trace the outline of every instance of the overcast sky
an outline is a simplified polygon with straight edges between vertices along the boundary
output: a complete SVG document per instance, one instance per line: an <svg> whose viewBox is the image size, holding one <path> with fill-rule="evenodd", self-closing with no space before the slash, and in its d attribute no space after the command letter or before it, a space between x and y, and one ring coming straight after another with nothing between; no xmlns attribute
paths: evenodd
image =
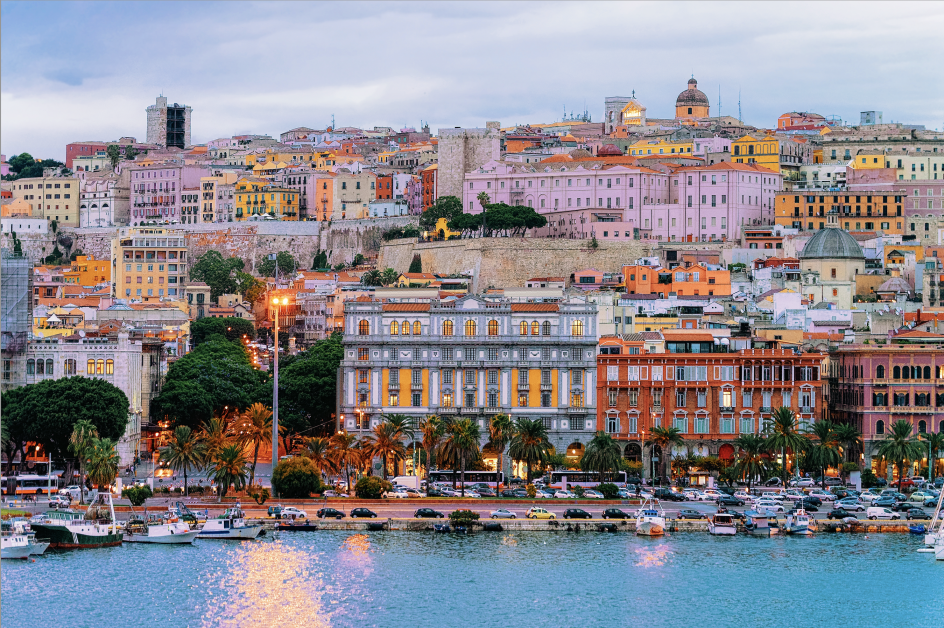
<svg viewBox="0 0 944 628"><path fill-rule="evenodd" d="M5 2L0 5L0 149L8 156L27 150L35 156L64 159L67 142L147 136L145 109L161 92L172 102L193 106L192 142L197 143L241 133L277 134L296 126L326 127L334 114L337 126L419 126L422 120L432 127L483 126L486 119L508 124L558 121L564 112L588 110L594 121L602 120L605 96L636 94L652 117L672 117L675 99L693 73L716 113L720 87L723 114L737 115L739 91L744 121L759 126L774 126L778 115L789 110L808 110L857 123L860 110L883 110L885 119L941 128L944 123L944 83L941 71L942 3L673 3L651 4L621 3L385 3L117 2Z"/></svg>

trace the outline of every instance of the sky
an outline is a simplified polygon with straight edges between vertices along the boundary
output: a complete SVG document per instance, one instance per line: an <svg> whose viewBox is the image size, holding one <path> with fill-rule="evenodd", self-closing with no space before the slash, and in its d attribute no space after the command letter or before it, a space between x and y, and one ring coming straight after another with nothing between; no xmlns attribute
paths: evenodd
<svg viewBox="0 0 944 628"><path fill-rule="evenodd" d="M146 136L146 109L162 92L169 101L191 106L193 143L244 133L277 135L296 126L326 128L334 115L337 126L375 127L477 127L492 119L506 125L560 121L563 111L578 113L586 107L595 122L603 120L604 97L636 95L651 117L673 117L675 100L693 74L717 113L720 90L721 114L738 116L738 95L745 123L773 128L779 115L790 110L807 110L857 123L860 110L883 110L885 119L940 129L944 123L944 82L940 70L940 33L944 31L944 2L827 3L478 3L22 2L4 0L0 6L0 151L8 157L25 150L35 157L64 159L67 142Z"/></svg>

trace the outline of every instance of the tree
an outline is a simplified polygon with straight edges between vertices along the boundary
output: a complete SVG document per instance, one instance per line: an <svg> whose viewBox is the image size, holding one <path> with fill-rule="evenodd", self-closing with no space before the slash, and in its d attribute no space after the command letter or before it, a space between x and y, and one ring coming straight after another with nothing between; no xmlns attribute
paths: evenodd
<svg viewBox="0 0 944 628"><path fill-rule="evenodd" d="M420 217L419 224L421 228L428 231L434 229L437 223L440 218L445 218L447 222L462 214L462 203L460 199L454 196L443 196L436 200L434 204L425 210Z"/></svg>
<svg viewBox="0 0 944 628"><path fill-rule="evenodd" d="M327 436L334 432L335 419L334 410L337 396L337 374L343 354L342 335L335 333L304 351L285 359L280 366L279 389L279 422L297 434L302 433Z"/></svg>
<svg viewBox="0 0 944 628"><path fill-rule="evenodd" d="M121 158L119 146L112 144L107 146L106 155L111 163L113 170L117 165Z"/></svg>
<svg viewBox="0 0 944 628"><path fill-rule="evenodd" d="M547 461L551 451L551 445L548 438L547 430L542 420L538 419L527 419L521 418L516 421L514 435L511 440L509 448L509 454L513 460L524 462L527 466L527 483L531 483L534 467Z"/></svg>
<svg viewBox="0 0 944 628"><path fill-rule="evenodd" d="M137 148L136 150L132 144L126 147L124 158L132 162L138 154Z"/></svg>
<svg viewBox="0 0 944 628"><path fill-rule="evenodd" d="M204 468L206 445L200 441L197 433L187 426L177 426L172 433L170 441L161 451L160 457L168 466L176 471L182 471L184 476L184 495L188 496L188 473L191 469L198 470Z"/></svg>
<svg viewBox="0 0 944 628"><path fill-rule="evenodd" d="M505 450L514 435L514 425L509 415L502 413L493 416L488 426L489 436L488 444L498 455L498 463L497 470L500 474L504 469L503 459Z"/></svg>
<svg viewBox="0 0 944 628"><path fill-rule="evenodd" d="M152 400L151 411L155 416L168 418L179 425L196 426L210 419L214 411L214 400L212 395L208 392L197 382L173 379L167 382L157 397Z"/></svg>
<svg viewBox="0 0 944 628"><path fill-rule="evenodd" d="M383 286L390 286L396 283L399 277L399 273L397 273L394 269L390 268L386 268L381 274L381 282Z"/></svg>
<svg viewBox="0 0 944 628"><path fill-rule="evenodd" d="M236 273L243 270L245 263L241 258L233 257L225 260L218 251L209 250L200 257L190 269L190 275L191 281L202 281L211 287L211 300L216 300L221 294L232 294L237 292L237 286Z"/></svg>
<svg viewBox="0 0 944 628"><path fill-rule="evenodd" d="M614 471L618 469L622 458L620 447L611 436L603 431L598 431L587 445L586 450L581 459L581 469L599 473L601 484L603 481L603 474L608 471Z"/></svg>
<svg viewBox="0 0 944 628"><path fill-rule="evenodd" d="M221 450L230 443L230 422L228 409L220 416L215 416L202 424L199 433L200 440L204 446L204 463L207 464L215 460Z"/></svg>
<svg viewBox="0 0 944 628"><path fill-rule="evenodd" d="M821 471L821 481L822 487L825 491L825 484L826 468L840 465L841 457L839 451L840 443L835 434L834 424L827 420L822 420L813 424L808 433L815 439L808 446L806 454L808 464L815 465L817 469Z"/></svg>
<svg viewBox="0 0 944 628"><path fill-rule="evenodd" d="M266 277L274 277L276 266L281 276L293 276L298 266L297 260L288 251L281 251L276 254L276 259L272 260L267 257L261 263L257 265L257 270L260 275Z"/></svg>
<svg viewBox="0 0 944 628"><path fill-rule="evenodd" d="M929 454L929 480L934 479L935 464L938 458L938 452L944 450L944 432L928 432L919 436L927 443ZM922 449L925 447L922 444Z"/></svg>
<svg viewBox="0 0 944 628"><path fill-rule="evenodd" d="M110 486L118 475L119 458L115 446L115 441L108 438L95 438L89 451L89 458L87 466L89 480L100 489Z"/></svg>
<svg viewBox="0 0 944 628"><path fill-rule="evenodd" d="M425 452L426 464L426 478L427 486L430 486L430 474L433 457L440 447L445 430L445 424L440 418L434 415L427 415L421 423L419 427L422 440L422 445Z"/></svg>
<svg viewBox="0 0 944 628"><path fill-rule="evenodd" d="M834 424L834 434L836 439L842 447L845 459L850 462L854 461L853 454L862 446L861 433L854 425L847 423L841 423L839 424Z"/></svg>
<svg viewBox="0 0 944 628"><path fill-rule="evenodd" d="M782 406L773 412L771 423L765 426L765 430L769 435L765 442L771 451L780 451L781 455L782 482L785 487L788 480L787 451L791 451L796 455L805 450L808 444L808 439L799 432L796 416L790 408Z"/></svg>
<svg viewBox="0 0 944 628"><path fill-rule="evenodd" d="M85 418L76 422L69 440L69 451L78 459L80 467L80 504L84 504L84 500L86 473L86 466L96 440L99 438L98 433L93 423Z"/></svg>
<svg viewBox="0 0 944 628"><path fill-rule="evenodd" d="M246 487L246 457L241 446L237 444L230 444L224 446L217 454L213 462L213 477L219 488L219 500L226 496L231 485L237 491Z"/></svg>
<svg viewBox="0 0 944 628"><path fill-rule="evenodd" d="M323 492L324 487L321 481L320 471L308 457L293 457L288 459L280 461L275 467L272 474L272 484L277 493L281 498L292 499L307 499L314 493Z"/></svg>
<svg viewBox="0 0 944 628"><path fill-rule="evenodd" d="M466 464L469 459L474 459L479 453L479 443L480 437L478 424L468 417L449 423L446 430L446 437L442 447L447 448L452 451L453 456L459 461L462 489L461 496L465 497L465 476Z"/></svg>
<svg viewBox="0 0 944 628"><path fill-rule="evenodd" d="M877 448L877 453L897 468L899 479L899 492L901 492L905 465L914 460L921 459L923 452L923 447L911 436L912 426L907 420L898 420L890 426L890 432Z"/></svg>
<svg viewBox="0 0 944 628"><path fill-rule="evenodd" d="M364 255L360 253L356 253L354 257L352 262L352 266L355 267L362 265L365 261Z"/></svg>
<svg viewBox="0 0 944 628"><path fill-rule="evenodd" d="M666 473L671 468L665 463L669 457L671 449L676 446L684 444L684 438L679 429L672 427L656 427L651 430L649 438L646 441L644 445L650 448L650 456L655 447L659 447L662 452L660 463L662 471L662 477L666 477Z"/></svg>
<svg viewBox="0 0 944 628"><path fill-rule="evenodd" d="M411 273L422 273L422 263L420 254L416 253L413 256L408 272Z"/></svg>
<svg viewBox="0 0 944 628"><path fill-rule="evenodd" d="M754 479L763 475L767 466L767 458L763 457L769 447L764 438L754 434L744 434L735 439L734 444L739 450L737 463L735 467L738 476L747 481L749 493Z"/></svg>
<svg viewBox="0 0 944 628"><path fill-rule="evenodd" d="M378 270L374 269L364 272L361 276L361 284L365 286L380 286L382 281L381 274Z"/></svg>
<svg viewBox="0 0 944 628"><path fill-rule="evenodd" d="M258 459L259 449L262 444L269 444L277 448L277 443L272 443L272 410L260 403L254 403L242 414L241 418L234 427L237 432L237 441L244 446L251 447L253 452L249 484L254 486L255 471Z"/></svg>
<svg viewBox="0 0 944 628"><path fill-rule="evenodd" d="M405 457L405 448L400 439L402 432L394 425L386 421L374 427L372 434L362 439L363 446L370 458L380 457L382 461L382 479L387 480L388 462L391 457L396 467L397 462Z"/></svg>
<svg viewBox="0 0 944 628"><path fill-rule="evenodd" d="M236 344L242 346L244 337L248 340L254 340L256 333L255 328L251 321L236 317L217 318L205 317L190 323L191 338L194 349L214 336L219 335Z"/></svg>
<svg viewBox="0 0 944 628"><path fill-rule="evenodd" d="M11 174L6 176L6 180L14 180L24 178L42 177L45 168L60 168L65 165L61 162L51 159L37 160L28 153L21 153L11 157L8 162L10 168Z"/></svg>
<svg viewBox="0 0 944 628"><path fill-rule="evenodd" d="M4 432L3 449L7 462L6 475L12 476L12 462L18 452L21 460L25 459L25 448L30 438L33 421L33 400L31 396L32 386L21 386L4 392L2 396L2 420L0 424Z"/></svg>
<svg viewBox="0 0 944 628"><path fill-rule="evenodd" d="M375 476L366 476L359 479L355 486L355 496L360 499L380 499L385 492L393 491L393 487L391 483Z"/></svg>
<svg viewBox="0 0 944 628"><path fill-rule="evenodd" d="M328 262L327 253L319 249L314 257L312 266L312 270L325 269L329 267Z"/></svg>
<svg viewBox="0 0 944 628"><path fill-rule="evenodd" d="M237 271L236 275L237 289L238 293L249 303L254 304L263 299L266 291L266 284L248 273Z"/></svg>
<svg viewBox="0 0 944 628"><path fill-rule="evenodd" d="M337 466L338 470L344 474L347 482L347 492L350 493L351 487L351 475L352 469L357 467L361 464L363 457L363 452L355 446L357 442L357 436L343 432L335 434L331 437L332 453L333 460Z"/></svg>
<svg viewBox="0 0 944 628"><path fill-rule="evenodd" d="M333 473L337 473L337 466L332 458L331 444L330 439L323 437L310 437L305 442L305 448L301 451L301 455L310 459L318 470L323 474Z"/></svg>

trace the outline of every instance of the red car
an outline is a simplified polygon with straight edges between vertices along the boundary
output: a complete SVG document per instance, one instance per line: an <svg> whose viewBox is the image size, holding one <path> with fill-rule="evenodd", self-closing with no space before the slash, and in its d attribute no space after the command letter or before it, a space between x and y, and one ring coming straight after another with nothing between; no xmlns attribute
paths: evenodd
<svg viewBox="0 0 944 628"><path fill-rule="evenodd" d="M901 489L909 488L913 488L916 486L914 482L911 478L904 478L901 482ZM898 486L898 481L892 483L894 486Z"/></svg>

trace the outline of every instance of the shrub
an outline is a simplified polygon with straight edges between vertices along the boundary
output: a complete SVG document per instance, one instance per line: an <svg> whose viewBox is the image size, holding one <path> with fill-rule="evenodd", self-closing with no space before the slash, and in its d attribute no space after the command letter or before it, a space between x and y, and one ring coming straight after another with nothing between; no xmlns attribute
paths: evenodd
<svg viewBox="0 0 944 628"><path fill-rule="evenodd" d="M461 525L468 526L479 520L480 516L478 513L465 509L461 509L451 512L449 516L450 522L454 525Z"/></svg>
<svg viewBox="0 0 944 628"><path fill-rule="evenodd" d="M584 489L583 487L578 485L573 487L573 492L576 496L578 498L582 498L584 495Z"/></svg>
<svg viewBox="0 0 944 628"><path fill-rule="evenodd" d="M385 491L392 491L393 487L391 483L374 476L367 476L359 479L355 486L355 497L363 499L380 499Z"/></svg>
<svg viewBox="0 0 944 628"><path fill-rule="evenodd" d="M143 505L146 499L153 496L152 490L147 486L133 486L122 489L122 497L127 499L131 502L132 506L139 506Z"/></svg>
<svg viewBox="0 0 944 628"><path fill-rule="evenodd" d="M313 493L318 493L324 490L320 473L312 461L305 457L298 456L279 462L272 472L272 485L277 494L283 498L308 498Z"/></svg>
<svg viewBox="0 0 944 628"><path fill-rule="evenodd" d="M616 499L620 496L618 494L619 488L615 484L609 483L602 483L596 487L596 490L603 494L605 499Z"/></svg>
<svg viewBox="0 0 944 628"><path fill-rule="evenodd" d="M870 488L874 487L878 485L878 478L871 469L865 469L861 474L861 483L863 488Z"/></svg>
<svg viewBox="0 0 944 628"><path fill-rule="evenodd" d="M259 485L253 485L247 488L247 493L258 505L262 505L267 501L270 496L269 488L264 488Z"/></svg>
<svg viewBox="0 0 944 628"><path fill-rule="evenodd" d="M537 489L536 488L533 484L529 483L526 487L527 495L528 493L529 498L536 498Z"/></svg>

